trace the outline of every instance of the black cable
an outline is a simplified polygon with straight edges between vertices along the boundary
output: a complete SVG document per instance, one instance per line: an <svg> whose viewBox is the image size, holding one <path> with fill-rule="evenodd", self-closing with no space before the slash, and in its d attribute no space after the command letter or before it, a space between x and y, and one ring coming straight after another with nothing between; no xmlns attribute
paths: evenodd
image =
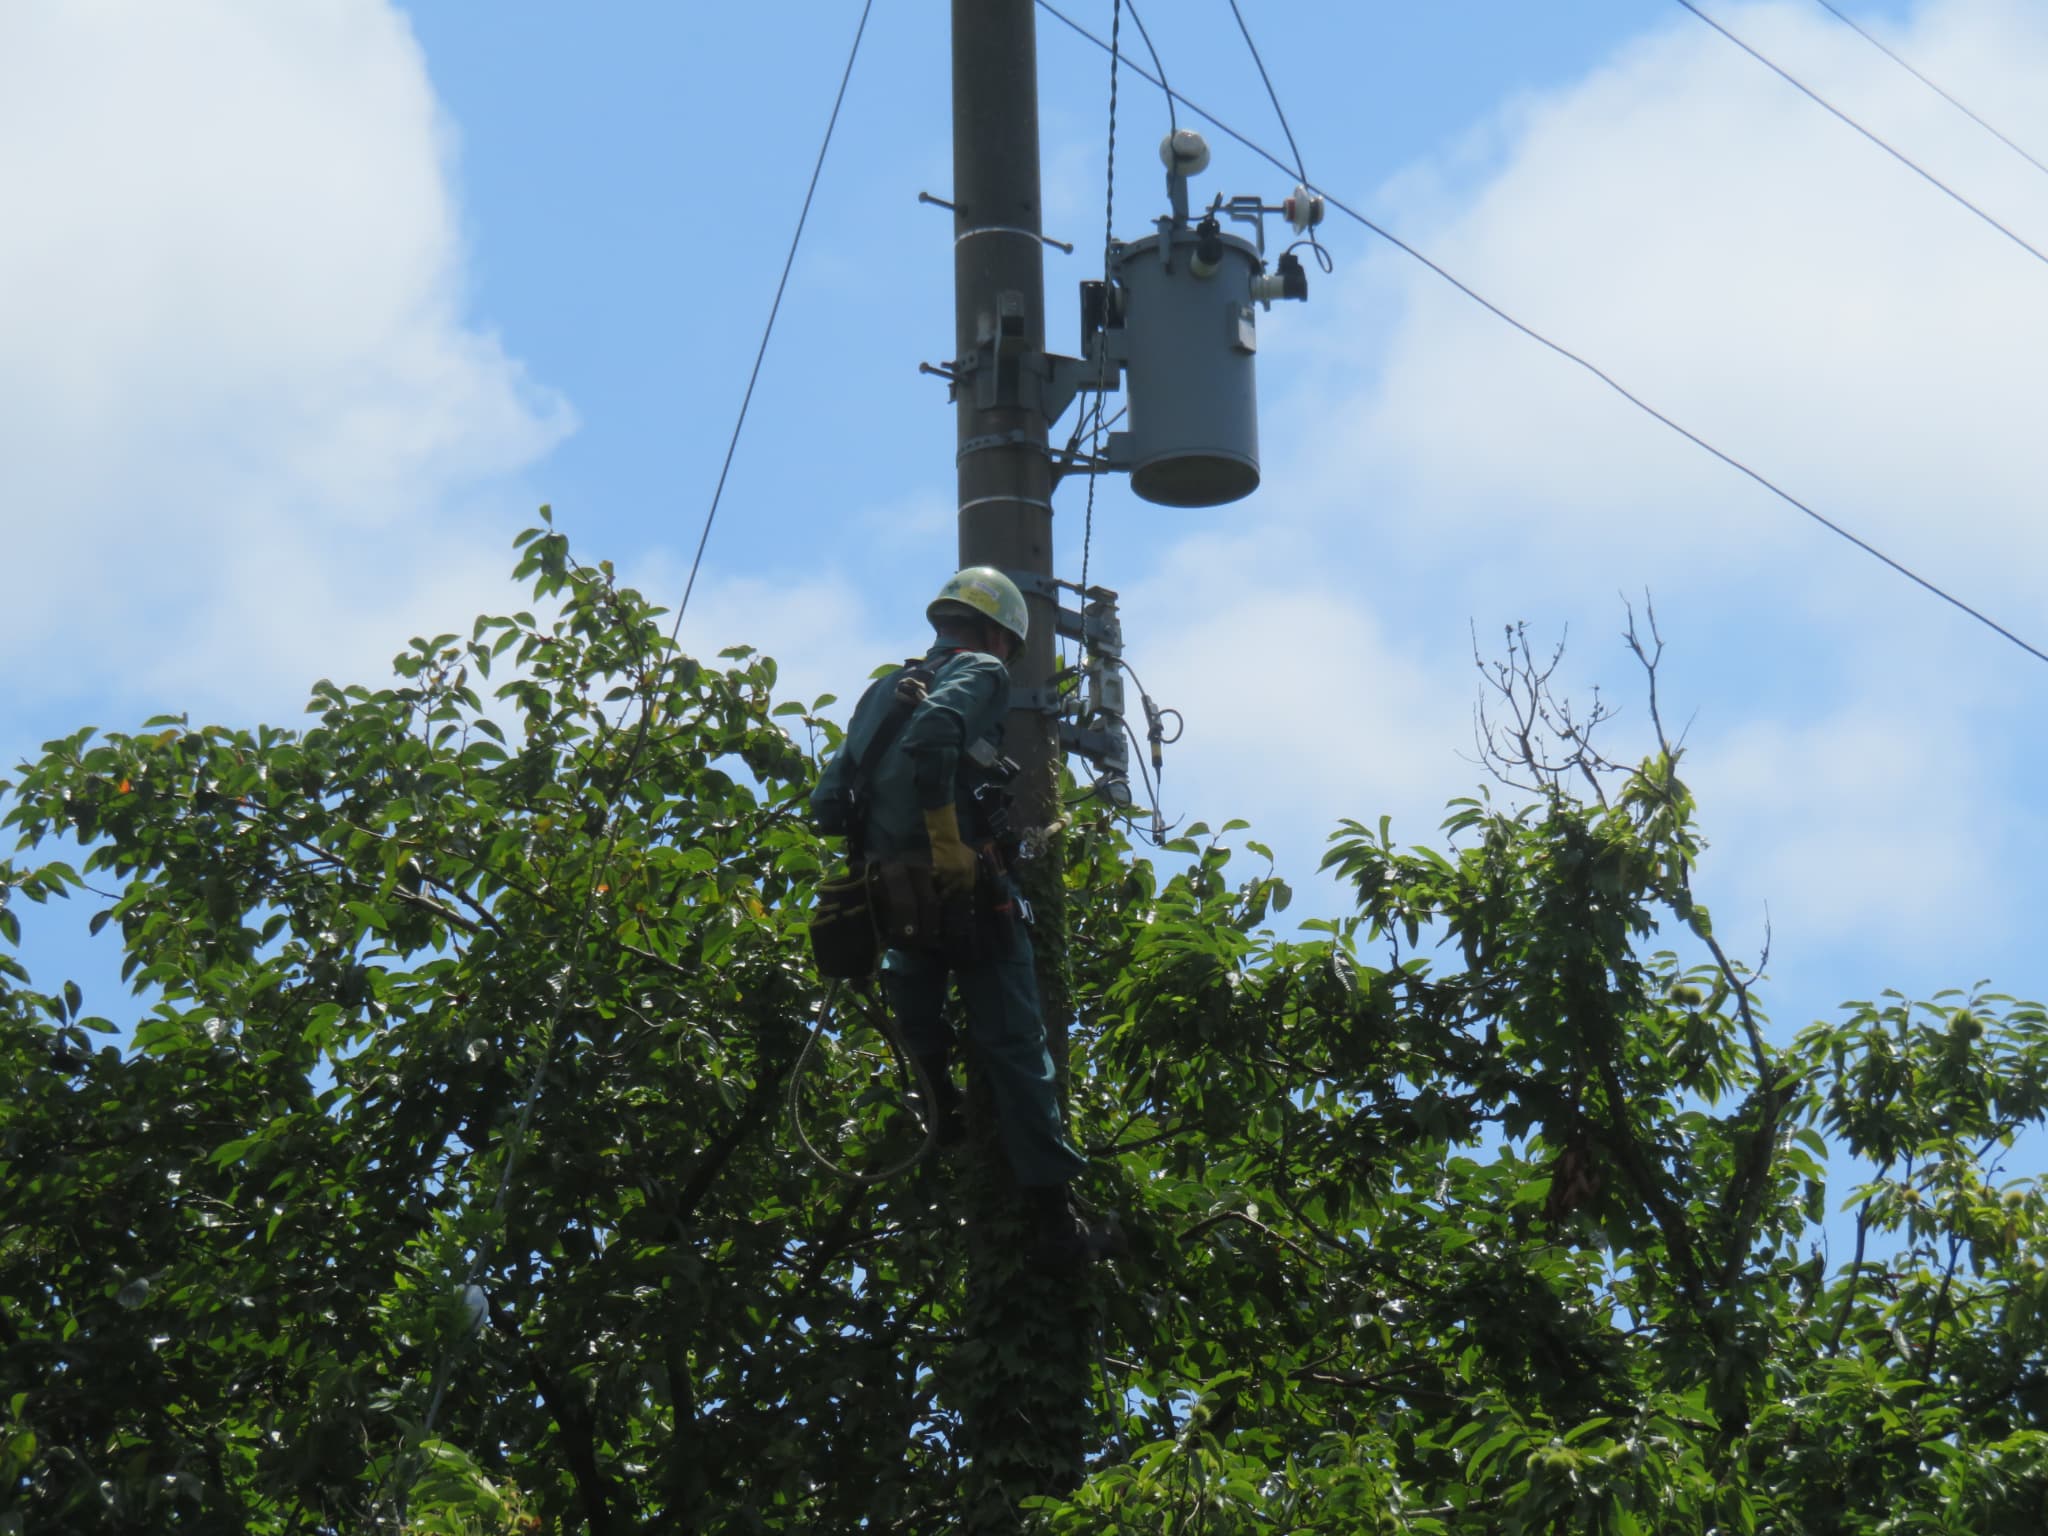
<svg viewBox="0 0 2048 1536"><path fill-rule="evenodd" d="M1229 0L1231 10L1256 66L1294 157L1296 173L1299 181L1306 186L1308 180L1302 156L1267 70L1237 1Z"/></svg>
<svg viewBox="0 0 2048 1536"><path fill-rule="evenodd" d="M2048 166L1920 70L1829 0L1815 0L1821 7L1861 36L1874 47L2038 170L2048 175Z"/></svg>
<svg viewBox="0 0 2048 1536"><path fill-rule="evenodd" d="M1311 186L1327 203L1425 267L1474 302L1531 339L1582 368L1641 411L1747 477L1816 522L2041 661L2048 662L2048 654L1989 617L1903 565L1643 400L1587 359L1516 318L1410 244L1322 188ZM1286 173L1290 168L1278 156L1183 95L1178 99L1204 120L1254 154ZM1099 48L1106 45L1047 0L1035 0L1039 7ZM1128 66L1142 74L1141 67Z"/></svg>
<svg viewBox="0 0 2048 1536"><path fill-rule="evenodd" d="M1117 119L1120 22L1125 0L1113 0L1110 58L1109 107L1106 181L1103 304L1102 326L1096 339L1099 353L1094 419L1095 425L1090 444L1090 459L1099 461L1102 431L1102 406L1106 383L1108 344L1108 307L1110 300L1109 252L1114 243L1114 181ZM1091 464L1088 476L1080 589L1085 595L1092 551L1092 522L1099 470ZM1172 94L1167 92L1171 122ZM1138 15L1133 5L1134 22Z"/></svg>
<svg viewBox="0 0 2048 1536"><path fill-rule="evenodd" d="M1116 662L1131 678L1138 687L1142 701L1162 720L1168 715L1172 715L1179 724L1173 737L1162 737L1160 745L1169 746L1179 741L1184 730L1184 716L1175 708L1157 705L1133 667L1120 655Z"/></svg>
<svg viewBox="0 0 2048 1536"><path fill-rule="evenodd" d="M1298 183L1305 187L1309 184L1304 161L1279 98L1237 0L1229 0L1233 15L1254 62L1294 157ZM1333 260L1317 239L1314 223L1309 223L1304 239L1287 248L1290 252L1303 242L1309 245L1322 271L1327 274L1333 270Z"/></svg>
<svg viewBox="0 0 2048 1536"><path fill-rule="evenodd" d="M1896 159L2041 262L2048 266L2048 255L1873 132L1835 106L1817 92L1703 11L1691 0L1674 1L1750 56L1767 67L1831 114Z"/></svg>
<svg viewBox="0 0 2048 1536"><path fill-rule="evenodd" d="M1153 840L1155 846L1164 847L1166 835L1179 826L1180 818L1169 824L1164 821L1159 792L1154 785L1146 758L1145 744L1141 743L1134 729L1126 718L1119 715L1118 719L1131 743L1134 755L1153 810L1154 823Z"/></svg>
<svg viewBox="0 0 2048 1536"><path fill-rule="evenodd" d="M1334 262L1332 257L1316 236L1312 227L1309 234L1286 247L1286 254L1290 254L1303 245L1309 246L1316 258L1320 268L1326 275L1334 271Z"/></svg>
<svg viewBox="0 0 2048 1536"><path fill-rule="evenodd" d="M1158 78L1152 82L1160 86L1166 97L1169 113L1170 133L1178 133L1177 115L1175 108L1176 94L1166 82L1166 73L1157 50L1152 41L1133 0L1124 0L1124 4L1129 10L1158 72Z"/></svg>
<svg viewBox="0 0 2048 1536"><path fill-rule="evenodd" d="M716 485L671 634L673 642L689 602L743 428L828 151L874 1L865 1L795 228Z"/></svg>

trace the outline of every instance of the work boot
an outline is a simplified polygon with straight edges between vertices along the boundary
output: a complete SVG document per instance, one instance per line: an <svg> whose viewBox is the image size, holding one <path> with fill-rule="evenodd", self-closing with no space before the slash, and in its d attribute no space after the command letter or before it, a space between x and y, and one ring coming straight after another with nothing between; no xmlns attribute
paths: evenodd
<svg viewBox="0 0 2048 1536"><path fill-rule="evenodd" d="M1075 1209L1065 1184L1025 1187L1022 1192L1035 1228L1035 1253L1040 1261L1057 1270L1074 1270L1104 1259L1128 1254L1128 1244L1114 1216L1100 1221L1088 1219Z"/></svg>
<svg viewBox="0 0 2048 1536"><path fill-rule="evenodd" d="M933 1101L927 1105L918 1094L918 1110L927 1125L932 1128L936 1149L945 1150L958 1145L964 1137L964 1124L962 1114L962 1097L952 1078L947 1052L936 1052L915 1058L924 1082L930 1086Z"/></svg>

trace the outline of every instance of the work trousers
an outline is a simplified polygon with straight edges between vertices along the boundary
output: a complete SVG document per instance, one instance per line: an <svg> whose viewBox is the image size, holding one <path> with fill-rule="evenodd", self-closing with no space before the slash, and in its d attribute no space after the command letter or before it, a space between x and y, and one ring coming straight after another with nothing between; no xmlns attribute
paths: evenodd
<svg viewBox="0 0 2048 1536"><path fill-rule="evenodd" d="M952 1055L952 1032L943 1014L948 977L956 981L966 1017L969 1042L992 1086L1001 1138L1018 1184L1029 1187L1062 1184L1086 1170L1086 1160L1067 1140L1058 1103L1054 1063L1049 1055L1036 985L1032 946L1024 923L1006 915L988 934L988 957L975 964L953 967L942 957L927 952L890 949L883 959L882 976L887 998L912 1055L927 1059Z"/></svg>

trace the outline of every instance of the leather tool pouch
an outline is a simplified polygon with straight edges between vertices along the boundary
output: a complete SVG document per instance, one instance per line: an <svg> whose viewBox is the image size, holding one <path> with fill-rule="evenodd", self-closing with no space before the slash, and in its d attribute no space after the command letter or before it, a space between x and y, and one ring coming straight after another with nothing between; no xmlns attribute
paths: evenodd
<svg viewBox="0 0 2048 1536"><path fill-rule="evenodd" d="M849 871L820 883L808 927L811 948L818 975L830 980L857 980L873 975L879 961L881 947L872 900L870 873L863 871Z"/></svg>
<svg viewBox="0 0 2048 1536"><path fill-rule="evenodd" d="M928 865L894 861L873 867L874 895L882 943L887 947L939 955L952 965L974 964L985 956L978 901L948 899L939 892Z"/></svg>

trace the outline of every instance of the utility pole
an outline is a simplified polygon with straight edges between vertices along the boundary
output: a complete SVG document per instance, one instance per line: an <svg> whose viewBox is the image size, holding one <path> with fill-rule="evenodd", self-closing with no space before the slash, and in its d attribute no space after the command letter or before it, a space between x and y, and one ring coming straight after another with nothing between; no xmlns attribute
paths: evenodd
<svg viewBox="0 0 2048 1536"><path fill-rule="evenodd" d="M1038 389L1045 337L1034 0L952 0L958 547L960 565L990 565L1009 572L1026 594L1030 617L1028 643L1012 664L1013 708L1004 748L1019 764L1016 815L1021 827L1049 827L1059 817L1057 722L1041 706L1053 675L1056 631L1048 422ZM966 1356L973 1360L952 1374L970 1472L962 1513L973 1536L1013 1528L1015 1501L1079 1482L1088 1423L1092 1324L1086 1283L1032 1272L1019 1204L992 1133L992 1104L970 1061L970 1092L979 1111L970 1147ZM1065 982L1066 924L1061 852L1056 839L1019 873L1034 909L1039 990L1052 1058L1064 1071L1071 998Z"/></svg>
<svg viewBox="0 0 2048 1536"><path fill-rule="evenodd" d="M960 561L1048 579L1053 575L1049 428L1034 391L1027 392L1028 359L1043 354L1045 337L1034 0L952 0L956 367L960 375L957 403L958 544ZM1022 709L1010 721L1006 748L1022 767L1020 798L1033 816L1053 794L1056 731L1049 717ZM1028 643L1012 668L1014 685L1025 690L1045 687L1054 669L1055 605L1050 595L1025 584L1031 619Z"/></svg>

